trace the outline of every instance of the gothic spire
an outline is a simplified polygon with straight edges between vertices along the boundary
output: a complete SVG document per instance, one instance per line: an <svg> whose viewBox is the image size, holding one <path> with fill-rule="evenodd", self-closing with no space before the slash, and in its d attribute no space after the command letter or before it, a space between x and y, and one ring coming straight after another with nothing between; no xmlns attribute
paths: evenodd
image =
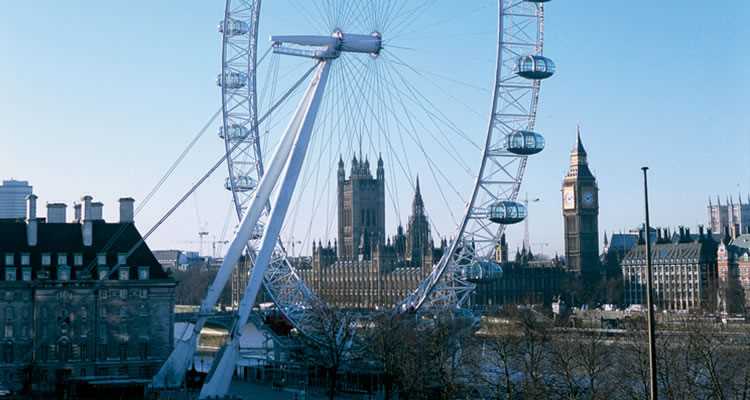
<svg viewBox="0 0 750 400"><path fill-rule="evenodd" d="M424 203L422 198L420 186L419 177L417 176L416 180L416 184L415 193L413 201L412 210L414 216L423 214L424 207Z"/></svg>
<svg viewBox="0 0 750 400"><path fill-rule="evenodd" d="M581 130L580 125L577 126L577 130L576 147L575 152L581 155L585 155L587 154L582 142L581 137Z"/></svg>

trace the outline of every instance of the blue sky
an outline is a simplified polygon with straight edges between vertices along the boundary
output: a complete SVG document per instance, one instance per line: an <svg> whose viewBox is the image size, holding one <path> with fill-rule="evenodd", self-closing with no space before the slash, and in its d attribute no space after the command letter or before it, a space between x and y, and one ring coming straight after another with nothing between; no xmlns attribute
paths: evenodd
<svg viewBox="0 0 750 400"><path fill-rule="evenodd" d="M627 2L551 1L547 8L545 53L558 63L558 75L544 83L537 127L547 136L548 148L530 162L523 190L543 201L532 206L531 229L532 243L548 243L547 253L562 250L561 186L577 124L582 126L583 138L600 187L600 230L628 229L643 220L640 166L651 166L652 220L656 225L705 224L707 196L750 193L750 79L747 75L750 5L740 0L723 2L721 8L703 1L661 2L637 0ZM105 203L105 217L116 218L115 200L122 196L143 197L198 129L220 105L214 81L219 64L217 24L223 13L221 1L132 1L126 5L88 1L3 2L0 23L0 177L30 180L42 201L71 202L87 192ZM200 225L219 237L228 210L220 175L209 181L150 241L152 247L194 247ZM149 227L177 196L219 156L222 147L211 129L164 189L137 218L141 229ZM275 9L266 18L274 24L291 24L299 18L294 9ZM452 29L480 30L467 17ZM442 9L447 15L465 13L463 2L453 2L455 9ZM520 229L513 228L511 243L520 243ZM446 69L460 65L452 59Z"/></svg>

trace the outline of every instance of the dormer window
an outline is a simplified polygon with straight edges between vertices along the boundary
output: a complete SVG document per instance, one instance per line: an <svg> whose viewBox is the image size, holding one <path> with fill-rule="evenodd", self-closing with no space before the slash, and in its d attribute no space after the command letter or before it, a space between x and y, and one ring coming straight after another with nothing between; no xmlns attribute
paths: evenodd
<svg viewBox="0 0 750 400"><path fill-rule="evenodd" d="M150 270L148 266L140 266L138 269L138 279L141 280L148 280L150 277Z"/></svg>
<svg viewBox="0 0 750 400"><path fill-rule="evenodd" d="M129 280L129 269L126 267L122 267L118 269L118 272L119 280Z"/></svg>
<svg viewBox="0 0 750 400"><path fill-rule="evenodd" d="M67 265L68 258L66 253L59 253L57 257L57 265L60 266Z"/></svg>
<svg viewBox="0 0 750 400"><path fill-rule="evenodd" d="M47 253L43 253L41 257L42 266L43 266L47 267L51 265L51 254Z"/></svg>
<svg viewBox="0 0 750 400"><path fill-rule="evenodd" d="M32 276L32 272L31 267L23 267L22 270L22 280L25 281L31 281Z"/></svg>
<svg viewBox="0 0 750 400"><path fill-rule="evenodd" d="M126 265L127 257L127 253L118 253L117 260L118 265Z"/></svg>
<svg viewBox="0 0 750 400"><path fill-rule="evenodd" d="M5 256L5 266L13 266L14 264L14 254L12 253L6 253Z"/></svg>
<svg viewBox="0 0 750 400"><path fill-rule="evenodd" d="M30 265L30 255L27 253L22 253L21 256L21 264L22 266L26 266Z"/></svg>
<svg viewBox="0 0 750 400"><path fill-rule="evenodd" d="M97 265L102 266L106 266L107 264L106 253L98 253L97 256Z"/></svg>
<svg viewBox="0 0 750 400"><path fill-rule="evenodd" d="M74 266L79 267L83 265L83 256L81 253L77 253L75 254L74 255Z"/></svg>
<svg viewBox="0 0 750 400"><path fill-rule="evenodd" d="M57 276L57 280L62 281L69 281L70 279L70 267L66 265L63 265L58 267Z"/></svg>

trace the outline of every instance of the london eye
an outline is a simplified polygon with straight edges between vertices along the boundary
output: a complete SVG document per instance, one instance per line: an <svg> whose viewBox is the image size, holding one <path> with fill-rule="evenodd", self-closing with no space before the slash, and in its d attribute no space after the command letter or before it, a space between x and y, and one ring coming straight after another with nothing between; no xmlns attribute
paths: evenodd
<svg viewBox="0 0 750 400"><path fill-rule="evenodd" d="M253 264L227 346L219 353L201 397L226 394L234 367L239 355L238 340L262 286L282 314L304 335L316 336L309 310L327 302L303 277L303 257L283 245L299 241L303 248L312 248L334 238L333 252L354 264L368 257L363 253L393 245L384 230L395 230L410 218L409 203L423 196L429 244L443 242L437 258L419 262L429 265L415 286L393 305L392 313L465 307L476 283L501 273L494 253L506 226L524 221L528 211L518 197L528 160L545 149L544 135L535 129L541 81L554 75L555 63L544 54L544 0L482 0L465 6L452 1L380 0L361 2L343 0L295 1L227 0L219 27L221 38L221 69L216 77L222 108L218 134L227 157L227 175L224 185L240 225L203 303L194 332L199 332L215 305L234 268L243 256ZM343 192L334 185L348 180L347 175L362 174L380 183L384 213L340 208ZM171 356L153 380L156 387L179 385L191 361L197 334L178 340ZM345 226L341 214L357 223Z"/></svg>

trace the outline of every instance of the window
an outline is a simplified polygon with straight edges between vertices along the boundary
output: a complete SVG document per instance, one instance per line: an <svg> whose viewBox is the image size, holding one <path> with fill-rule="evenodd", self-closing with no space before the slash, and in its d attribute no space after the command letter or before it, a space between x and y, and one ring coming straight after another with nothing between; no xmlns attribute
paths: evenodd
<svg viewBox="0 0 750 400"><path fill-rule="evenodd" d="M119 280L128 280L129 278L129 269L126 267L122 267L118 269Z"/></svg>
<svg viewBox="0 0 750 400"><path fill-rule="evenodd" d="M13 328L13 324L9 322L7 322L5 326L4 333L4 337L7 338L13 338L14 329Z"/></svg>
<svg viewBox="0 0 750 400"><path fill-rule="evenodd" d="M119 345L120 360L127 360L128 354L128 347L126 342L124 342Z"/></svg>
<svg viewBox="0 0 750 400"><path fill-rule="evenodd" d="M141 280L148 280L149 278L149 267L147 266L140 266L138 269L138 279Z"/></svg>
<svg viewBox="0 0 750 400"><path fill-rule="evenodd" d="M117 260L118 265L126 265L127 253L118 253Z"/></svg>
<svg viewBox="0 0 750 400"><path fill-rule="evenodd" d="M79 253L78 253L74 255L74 266L82 266L83 264L83 255Z"/></svg>
<svg viewBox="0 0 750 400"><path fill-rule="evenodd" d="M57 265L59 266L63 265L67 265L67 254L63 253L59 253L57 257Z"/></svg>
<svg viewBox="0 0 750 400"><path fill-rule="evenodd" d="M140 356L142 360L147 360L149 355L149 346L148 342L142 342L140 348Z"/></svg>
<svg viewBox="0 0 750 400"><path fill-rule="evenodd" d="M88 357L88 351L87 344L85 343L81 343L79 347L80 357L80 358L82 361L86 361ZM86 374L82 372L82 376Z"/></svg>
<svg viewBox="0 0 750 400"><path fill-rule="evenodd" d="M22 270L22 280L25 281L31 281L32 275L32 271L30 267L23 267Z"/></svg>
<svg viewBox="0 0 750 400"><path fill-rule="evenodd" d="M97 255L97 265L102 266L107 266L106 253L100 253L98 254Z"/></svg>
<svg viewBox="0 0 750 400"><path fill-rule="evenodd" d="M22 253L21 256L21 264L22 266L26 266L30 265L30 255L27 253Z"/></svg>
<svg viewBox="0 0 750 400"><path fill-rule="evenodd" d="M99 280L104 280L108 279L109 274L109 270L107 266L105 264L104 266L100 265L97 270L98 272L98 276Z"/></svg>
<svg viewBox="0 0 750 400"><path fill-rule="evenodd" d="M63 266L58 267L57 275L57 279L60 281L69 281L70 279L70 267L65 265L61 265Z"/></svg>
<svg viewBox="0 0 750 400"><path fill-rule="evenodd" d="M51 264L51 255L48 253L43 253L41 259L42 257L42 265L45 266L50 266Z"/></svg>
<svg viewBox="0 0 750 400"><path fill-rule="evenodd" d="M16 279L16 268L14 267L6 267L5 272L5 280L8 281L15 281Z"/></svg>
<svg viewBox="0 0 750 400"><path fill-rule="evenodd" d="M5 265L8 266L13 266L14 264L14 254L12 253L6 253L5 256Z"/></svg>
<svg viewBox="0 0 750 400"><path fill-rule="evenodd" d="M144 288L143 287L140 291L139 296L144 299L148 298L148 289Z"/></svg>
<svg viewBox="0 0 750 400"><path fill-rule="evenodd" d="M119 295L120 299L124 300L127 299L127 295L128 293L127 289L120 289L119 291ZM121 313L127 311L125 307L121 308Z"/></svg>
<svg viewBox="0 0 750 400"><path fill-rule="evenodd" d="M11 342L6 342L3 347L3 361L6 363L12 363L14 362L14 358L13 343Z"/></svg>

